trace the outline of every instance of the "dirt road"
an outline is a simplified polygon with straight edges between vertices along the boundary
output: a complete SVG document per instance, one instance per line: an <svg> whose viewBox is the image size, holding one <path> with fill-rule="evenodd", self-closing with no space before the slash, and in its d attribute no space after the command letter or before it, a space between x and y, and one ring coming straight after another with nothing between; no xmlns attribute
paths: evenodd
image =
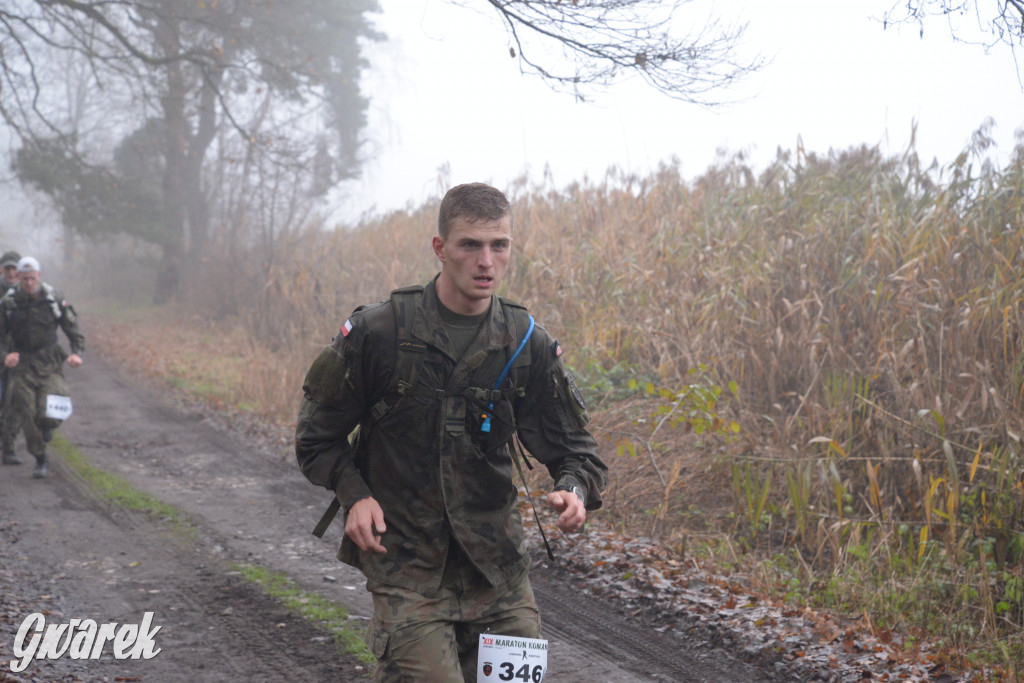
<svg viewBox="0 0 1024 683"><path fill-rule="evenodd" d="M303 480L287 450L275 452L146 384L124 376L93 355L81 369L68 372L75 412L61 433L98 468L120 475L136 488L184 511L198 532L188 537L139 513L130 513L99 499L66 465L56 462L50 479L32 480L27 454L24 465L0 468L0 681L203 681L366 681L366 669L353 657L339 654L328 636L289 612L241 577L236 566L252 563L285 573L305 589L345 603L356 626L367 618L371 609L360 575L334 559L341 531L337 522L320 541L309 533L329 498ZM620 612L614 603L586 597L572 587L572 577L538 566L532 574L550 644L548 681L778 681L729 652L692 638L661 632ZM151 659L115 660L108 652L100 660L35 660L21 674L9 671L16 634L27 615L42 612L49 623L66 623L73 619L139 624L150 611L160 653Z"/></svg>

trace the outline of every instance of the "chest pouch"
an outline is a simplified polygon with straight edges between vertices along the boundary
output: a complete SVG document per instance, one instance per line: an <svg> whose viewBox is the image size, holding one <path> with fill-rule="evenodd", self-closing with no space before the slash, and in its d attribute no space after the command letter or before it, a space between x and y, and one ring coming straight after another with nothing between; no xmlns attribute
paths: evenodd
<svg viewBox="0 0 1024 683"><path fill-rule="evenodd" d="M483 455L492 455L504 447L512 437L516 428L512 401L526 392L521 388L511 387L498 392L482 389L471 389L467 392L469 405L467 413L467 429ZM483 423L490 418L489 431L483 431Z"/></svg>

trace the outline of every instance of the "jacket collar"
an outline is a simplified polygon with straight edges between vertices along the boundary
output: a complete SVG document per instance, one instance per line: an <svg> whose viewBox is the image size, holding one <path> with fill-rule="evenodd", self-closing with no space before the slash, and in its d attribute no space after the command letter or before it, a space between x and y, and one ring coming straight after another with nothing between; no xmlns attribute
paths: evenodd
<svg viewBox="0 0 1024 683"><path fill-rule="evenodd" d="M51 303L56 302L56 290L50 285L44 282L41 282L37 291L33 294L28 294L21 288L20 283L7 290L5 296L15 297L19 300L31 300L44 301Z"/></svg>
<svg viewBox="0 0 1024 683"><path fill-rule="evenodd" d="M416 312L411 335L438 348L451 358L456 360L451 342L441 321L440 310L440 303L435 286L438 275L423 287L423 295ZM509 328L504 309L498 296L492 295L489 310L476 338L467 351L467 357L481 348L488 352L500 349L515 342Z"/></svg>

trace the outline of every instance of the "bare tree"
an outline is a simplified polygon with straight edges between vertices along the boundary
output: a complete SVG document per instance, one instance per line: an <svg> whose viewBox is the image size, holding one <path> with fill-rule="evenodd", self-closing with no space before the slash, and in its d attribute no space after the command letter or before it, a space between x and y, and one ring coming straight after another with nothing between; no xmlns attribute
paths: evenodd
<svg viewBox="0 0 1024 683"><path fill-rule="evenodd" d="M919 34L923 36L926 22L942 21L954 39L962 42L981 45L986 49L1002 44L1009 47L1017 68L1019 81L1024 75L1024 66L1017 59L1016 48L1024 46L1024 0L904 0L893 3L882 19L884 27L911 23L918 26Z"/></svg>
<svg viewBox="0 0 1024 683"><path fill-rule="evenodd" d="M25 142L28 153L42 152L42 161L25 168L60 171L43 177L38 186L50 192L55 182L67 180L61 194L75 205L63 214L79 216L89 203L81 194L81 179L88 177L96 188L114 187L105 197L139 197L146 188L117 188L114 177L103 182L103 169L95 169L79 158L72 132L45 106L53 83L42 77L45 58L57 51L77 54L91 69L97 87L111 88L112 83L136 93L136 123L147 135L130 134L139 142L159 136L159 145L147 144L150 166L160 168L160 206L153 208L163 226L156 237L164 255L155 300L165 301L176 292L176 274L187 254L201 251L208 232L209 211L203 166L218 129L226 122L244 144L274 146L287 139L313 134L326 141L325 131L332 131L333 144L319 148L321 164L312 164L316 147L311 143L307 168L327 169L334 179L355 176L359 167L360 132L365 125L366 98L359 91L359 73L366 64L360 53L360 39L377 37L364 15L376 9L375 0L336 0L330 3L293 0L9 0L0 7L0 115ZM245 127L245 109L269 96L274 107L302 113L302 123L269 138ZM78 164L82 173L62 173Z"/></svg>
<svg viewBox="0 0 1024 683"><path fill-rule="evenodd" d="M266 241L283 225L293 225L308 211L295 206L358 172L367 100L358 87L360 72L369 66L361 56L361 41L378 37L365 16L377 9L376 0L5 0L0 5L0 116L24 143L16 161L24 179L48 193L72 228L83 235L126 230L159 246L163 255L155 300L164 302L175 294L178 269L204 251L212 216L242 221L256 217ZM511 54L520 60L521 69L581 98L629 76L637 76L666 95L706 106L720 101L720 88L760 67L760 57L745 62L736 57L744 27L727 27L712 19L684 22L679 15L693 0L485 0L448 0L496 11L507 28ZM85 143L81 121L73 121L55 105L62 84L47 67L54 54L73 55L91 85L90 95L117 101L103 122L117 120L103 146L94 135ZM232 183L217 185L233 172Z"/></svg>
<svg viewBox="0 0 1024 683"><path fill-rule="evenodd" d="M659 91L671 97L700 105L713 105L721 102L722 88L760 68L764 62L759 55L742 60L737 49L747 26L728 26L710 17L699 22L683 21L679 15L682 8L694 0L486 0L500 16L510 36L510 55L519 58L523 71L538 75L558 90L567 90L582 99L595 88L600 89L628 76L638 76ZM455 4L470 5L466 0L452 0Z"/></svg>

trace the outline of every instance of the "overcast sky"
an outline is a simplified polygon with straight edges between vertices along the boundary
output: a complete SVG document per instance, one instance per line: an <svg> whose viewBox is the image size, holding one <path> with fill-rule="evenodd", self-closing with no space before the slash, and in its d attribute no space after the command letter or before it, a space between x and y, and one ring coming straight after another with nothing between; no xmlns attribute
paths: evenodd
<svg viewBox="0 0 1024 683"><path fill-rule="evenodd" d="M767 57L769 64L724 98L740 101L712 111L670 99L638 81L622 83L590 103L577 103L570 95L555 93L537 78L520 73L518 61L509 57L509 41L494 12L481 0L458 6L447 0L380 0L383 11L375 21L390 40L369 47L371 70L364 82L371 104L366 164L362 180L347 187L349 195L334 215L342 220L422 202L447 182L486 181L504 189L512 179L525 173L537 184L548 167L557 188L586 177L599 182L611 166L644 175L675 155L686 177L697 177L721 152L745 152L758 168L774 157L777 148L794 149L800 137L805 149L823 152L867 143L894 154L904 149L916 120L918 153L944 164L952 162L987 116L995 120L996 160L1003 164L1013 147L1016 130L1024 125L1024 98L1011 52L1003 45L990 50L955 42L942 23L927 24L922 38L916 26L883 28L880 19L893 0L826 2L819 0L749 0L696 4L695 21L702 21L711 10L726 20L748 22L744 50ZM963 30L970 31L974 17L961 17Z"/></svg>

